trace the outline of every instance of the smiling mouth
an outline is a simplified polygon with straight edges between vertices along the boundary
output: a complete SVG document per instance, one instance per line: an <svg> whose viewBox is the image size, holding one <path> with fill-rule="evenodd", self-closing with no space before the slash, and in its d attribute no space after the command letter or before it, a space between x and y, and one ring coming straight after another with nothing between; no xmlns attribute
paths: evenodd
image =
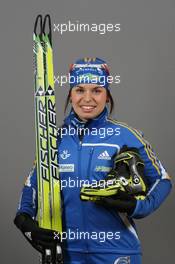
<svg viewBox="0 0 175 264"><path fill-rule="evenodd" d="M96 108L96 106L86 106L84 105L79 107L81 107L81 109L86 110L92 110Z"/></svg>

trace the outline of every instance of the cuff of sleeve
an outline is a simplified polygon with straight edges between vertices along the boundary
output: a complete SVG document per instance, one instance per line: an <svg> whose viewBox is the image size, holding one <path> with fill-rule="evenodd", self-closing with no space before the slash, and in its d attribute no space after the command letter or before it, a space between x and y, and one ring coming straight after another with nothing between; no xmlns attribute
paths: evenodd
<svg viewBox="0 0 175 264"><path fill-rule="evenodd" d="M138 213L141 206L143 206L144 200L137 200L136 206L134 211L133 211L132 215L129 216L132 218L140 218L142 217L138 217Z"/></svg>

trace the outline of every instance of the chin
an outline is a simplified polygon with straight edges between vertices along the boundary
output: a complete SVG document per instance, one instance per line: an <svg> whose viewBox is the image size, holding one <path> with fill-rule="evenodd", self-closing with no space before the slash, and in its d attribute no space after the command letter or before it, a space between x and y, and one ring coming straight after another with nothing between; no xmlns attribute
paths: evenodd
<svg viewBox="0 0 175 264"><path fill-rule="evenodd" d="M87 115L82 115L81 118L83 119L87 119L85 120L89 119L92 119L96 117L98 115L96 114L85 114Z"/></svg>
<svg viewBox="0 0 175 264"><path fill-rule="evenodd" d="M86 113L81 111L77 111L78 116L82 119L87 119L85 120L90 119L92 119L99 115L101 112L98 111L98 112L93 111L95 112Z"/></svg>
<svg viewBox="0 0 175 264"><path fill-rule="evenodd" d="M77 115L82 119L91 119L95 117L95 115L94 114L90 114L86 113L88 114L83 114Z"/></svg>

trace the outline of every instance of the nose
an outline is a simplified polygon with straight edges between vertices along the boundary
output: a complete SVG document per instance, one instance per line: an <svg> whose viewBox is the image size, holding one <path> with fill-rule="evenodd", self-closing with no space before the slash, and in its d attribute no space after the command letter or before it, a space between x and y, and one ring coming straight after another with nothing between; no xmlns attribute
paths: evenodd
<svg viewBox="0 0 175 264"><path fill-rule="evenodd" d="M91 95L89 91L86 91L84 95L84 98L83 98L85 102L87 102L91 101Z"/></svg>

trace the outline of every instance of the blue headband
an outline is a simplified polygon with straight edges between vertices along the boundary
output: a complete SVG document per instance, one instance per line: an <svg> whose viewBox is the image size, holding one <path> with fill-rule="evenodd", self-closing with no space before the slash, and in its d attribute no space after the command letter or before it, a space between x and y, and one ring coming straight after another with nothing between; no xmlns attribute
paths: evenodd
<svg viewBox="0 0 175 264"><path fill-rule="evenodd" d="M106 88L107 89L109 89L109 80L108 82L109 71L108 67L105 61L101 59L97 58L84 58L78 60L73 64L72 65L71 63L69 75L70 73L70 86L71 90L74 86L76 86L80 84L97 84Z"/></svg>

